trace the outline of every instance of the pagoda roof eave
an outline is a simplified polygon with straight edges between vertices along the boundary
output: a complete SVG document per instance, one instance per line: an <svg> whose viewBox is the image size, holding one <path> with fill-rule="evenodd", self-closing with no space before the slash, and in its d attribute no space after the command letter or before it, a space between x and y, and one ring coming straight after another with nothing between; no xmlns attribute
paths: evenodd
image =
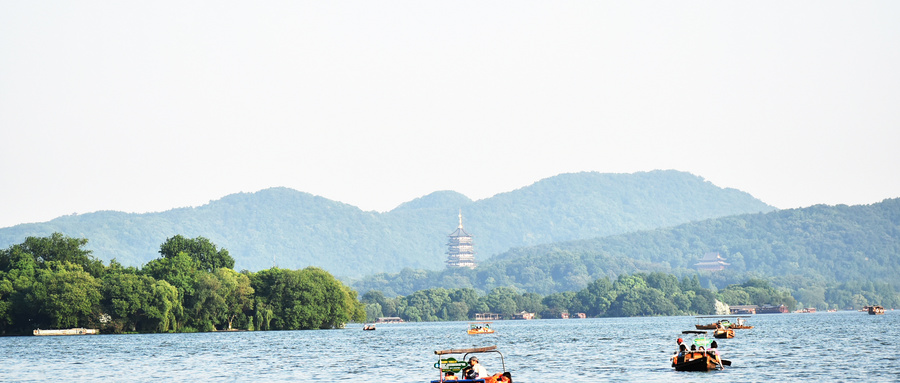
<svg viewBox="0 0 900 383"><path fill-rule="evenodd" d="M462 228L458 228L458 229L449 235L447 236L450 237L473 237L463 229Z"/></svg>

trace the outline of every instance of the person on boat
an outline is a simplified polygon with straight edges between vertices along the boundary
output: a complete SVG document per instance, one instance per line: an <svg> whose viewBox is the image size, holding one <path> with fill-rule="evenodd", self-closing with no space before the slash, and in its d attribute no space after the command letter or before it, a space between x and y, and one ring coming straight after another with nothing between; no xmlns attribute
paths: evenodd
<svg viewBox="0 0 900 383"><path fill-rule="evenodd" d="M717 356L718 354L717 346L718 348L718 346L716 341L712 341L710 344L710 347L708 351L710 353Z"/></svg>
<svg viewBox="0 0 900 383"><path fill-rule="evenodd" d="M685 344L681 343L679 346L679 350L676 356L677 363L683 363L685 357L687 353L687 348Z"/></svg>
<svg viewBox="0 0 900 383"><path fill-rule="evenodd" d="M479 363L478 358L474 356L469 359L469 366L467 367L467 371L465 375L466 379L483 379L489 376L486 369L483 365Z"/></svg>
<svg viewBox="0 0 900 383"><path fill-rule="evenodd" d="M507 372L498 373L488 377L484 378L486 383L512 383L511 373Z"/></svg>
<svg viewBox="0 0 900 383"><path fill-rule="evenodd" d="M446 381L449 380L457 380L457 378L454 373L455 372L449 371L448 370L445 374L444 379L442 379Z"/></svg>

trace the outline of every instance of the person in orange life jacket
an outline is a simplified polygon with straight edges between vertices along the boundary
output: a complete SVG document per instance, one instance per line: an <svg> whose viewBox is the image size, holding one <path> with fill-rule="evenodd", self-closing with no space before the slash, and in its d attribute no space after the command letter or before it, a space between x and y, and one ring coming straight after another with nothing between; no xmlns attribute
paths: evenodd
<svg viewBox="0 0 900 383"><path fill-rule="evenodd" d="M512 383L511 373L507 372L499 373L490 376L485 379L485 383Z"/></svg>

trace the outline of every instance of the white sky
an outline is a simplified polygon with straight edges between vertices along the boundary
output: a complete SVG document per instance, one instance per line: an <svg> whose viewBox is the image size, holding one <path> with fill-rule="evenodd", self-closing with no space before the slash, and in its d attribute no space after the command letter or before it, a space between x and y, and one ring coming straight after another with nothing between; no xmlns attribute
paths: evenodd
<svg viewBox="0 0 900 383"><path fill-rule="evenodd" d="M587 171L624 173L673 168L701 176L719 186L739 189L781 209L819 204L866 204L900 196L900 2L896 1L419 1L0 1L0 227L101 210L143 212L201 205L233 193L285 186L371 210L385 211L436 190L456 190L476 200L519 188L560 173Z"/></svg>

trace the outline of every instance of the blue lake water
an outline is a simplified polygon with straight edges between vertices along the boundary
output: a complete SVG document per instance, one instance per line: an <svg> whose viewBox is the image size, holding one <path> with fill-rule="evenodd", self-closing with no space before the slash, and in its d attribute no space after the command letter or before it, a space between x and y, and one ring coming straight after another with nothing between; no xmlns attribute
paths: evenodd
<svg viewBox="0 0 900 383"><path fill-rule="evenodd" d="M693 317L614 318L493 322L494 335L466 335L466 322L380 324L376 331L361 331L361 325L353 324L342 330L35 337L0 337L0 380L19 382L71 381L250 381L267 382L290 381L352 381L375 378L396 382L424 382L437 378L434 350L498 345L516 382L571 381L647 381L652 382L707 381L740 382L782 381L900 381L900 311L888 311L886 315L873 316L858 312L753 315L747 322L756 328L737 331L734 339L718 340L723 357L734 363L721 372L675 372L669 362L681 330L691 330L698 321ZM480 357L490 373L501 371L499 356Z"/></svg>

